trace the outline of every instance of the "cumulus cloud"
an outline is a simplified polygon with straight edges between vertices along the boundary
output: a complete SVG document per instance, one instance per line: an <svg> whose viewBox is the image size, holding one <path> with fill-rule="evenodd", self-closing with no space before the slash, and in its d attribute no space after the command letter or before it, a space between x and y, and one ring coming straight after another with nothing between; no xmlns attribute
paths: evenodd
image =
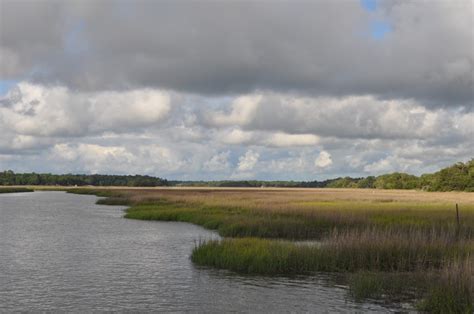
<svg viewBox="0 0 474 314"><path fill-rule="evenodd" d="M61 143L53 146L50 151L47 158L51 161L59 163L74 169L80 169L84 172L91 173L124 173L128 174L133 173L155 172L160 171L170 173L189 166L188 162L179 154L166 147L155 144L142 145L103 145L88 143L69 144Z"/></svg>
<svg viewBox="0 0 474 314"><path fill-rule="evenodd" d="M385 158L384 158L364 166L364 171L373 174L381 174L393 172L397 171L400 172L409 172L415 167L419 167L424 163L420 160L416 159L412 159L402 158L395 156L390 156Z"/></svg>
<svg viewBox="0 0 474 314"><path fill-rule="evenodd" d="M242 102L233 102L229 105L230 110L226 116L221 110L207 112L203 123L216 127L231 126L237 126L246 130L282 131L291 134L308 134L346 138L383 138L387 139L408 138L422 138L437 137L448 134L461 136L467 132L472 132L472 113L468 113L445 109L429 109L414 100L384 100L371 96L354 96L338 98L328 97L306 97L289 94L264 93L258 96L259 101L247 106L244 110ZM301 137L300 135L299 140L306 143L317 142L317 138ZM288 141L289 137L280 136L281 143ZM299 137L295 136L294 141Z"/></svg>
<svg viewBox="0 0 474 314"><path fill-rule="evenodd" d="M53 151L52 151L54 159L63 159L69 162L82 163L82 168L87 171L93 173L97 173L101 171L117 171L120 166L125 164L129 164L135 159L134 155L127 151L124 147L110 146L103 146L91 144L80 144L76 146L65 144L58 144L53 147Z"/></svg>
<svg viewBox="0 0 474 314"><path fill-rule="evenodd" d="M262 95L250 95L246 96L242 96L235 99L232 103L231 107L231 111L227 113L220 111L214 112L206 117L209 123L213 125L219 126L232 125L242 125L253 119L255 115L257 109L262 99Z"/></svg>
<svg viewBox="0 0 474 314"><path fill-rule="evenodd" d="M326 151L321 151L319 155L315 160L314 162L315 166L321 168L325 168L331 165L332 163L331 155Z"/></svg>
<svg viewBox="0 0 474 314"><path fill-rule="evenodd" d="M22 135L39 136L81 136L92 133L98 133L106 131L122 132L158 124L165 118L170 110L170 94L160 90L143 89L120 92L113 92L107 91L90 93L74 92L62 86L49 86L35 85L28 83L19 83L16 88L10 90L0 103L0 122L4 128Z"/></svg>
<svg viewBox="0 0 474 314"><path fill-rule="evenodd" d="M239 162L238 165L237 170L243 172L249 171L253 169L257 163L260 156L258 152L255 152L251 150L248 150L245 154L239 158Z"/></svg>
<svg viewBox="0 0 474 314"><path fill-rule="evenodd" d="M306 146L313 146L319 143L319 137L315 135L311 134L287 134L282 132L278 132L273 134L265 141L268 145L272 146L281 147Z"/></svg>
<svg viewBox="0 0 474 314"><path fill-rule="evenodd" d="M272 147L287 147L310 146L314 146L320 142L320 138L318 136L311 134L290 134L278 131L244 131L238 128L234 128L229 130L218 131L217 135L220 142L225 144L238 145L244 144L247 145L254 145Z"/></svg>
<svg viewBox="0 0 474 314"><path fill-rule="evenodd" d="M222 152L215 155L209 160L204 163L204 169L207 170L214 172L215 171L221 171L229 169L230 165L229 160L230 151L225 151L227 152Z"/></svg>
<svg viewBox="0 0 474 314"><path fill-rule="evenodd" d="M227 130L219 137L222 142L226 144L242 144L250 142L254 137L254 134L251 132L242 131L241 129L234 129L230 130Z"/></svg>
<svg viewBox="0 0 474 314"><path fill-rule="evenodd" d="M292 94L260 93L256 96L240 96L218 100L213 109L199 105L187 105L196 96L149 89L118 92L75 92L63 86L46 86L22 82L1 100L0 113L0 152L3 168L65 172L133 172L158 175L184 179L232 178L236 179L261 178L313 179L352 174L356 176L392 171L407 171L415 173L434 170L459 160L466 160L472 155L473 113L465 110L429 109L412 100L381 100L371 96L356 96L337 98L300 96ZM198 102L209 101L206 97Z"/></svg>

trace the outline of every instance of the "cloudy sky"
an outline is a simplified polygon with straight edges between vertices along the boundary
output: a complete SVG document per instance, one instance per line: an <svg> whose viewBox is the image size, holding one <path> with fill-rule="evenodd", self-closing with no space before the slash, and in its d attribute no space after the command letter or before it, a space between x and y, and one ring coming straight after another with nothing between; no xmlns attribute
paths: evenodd
<svg viewBox="0 0 474 314"><path fill-rule="evenodd" d="M22 172L146 174L175 179L274 179L317 180L339 176L365 176L397 171L421 174L474 157L474 4L472 0L387 1L381 0L248 1L104 0L100 1L0 0L0 168Z"/></svg>

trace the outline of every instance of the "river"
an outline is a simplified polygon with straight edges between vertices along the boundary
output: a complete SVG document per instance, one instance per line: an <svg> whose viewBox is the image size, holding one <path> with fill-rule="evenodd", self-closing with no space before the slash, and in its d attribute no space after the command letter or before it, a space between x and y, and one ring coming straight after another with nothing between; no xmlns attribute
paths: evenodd
<svg viewBox="0 0 474 314"><path fill-rule="evenodd" d="M24 193L0 194L0 311L127 311L220 312L381 312L400 311L399 307L393 305L389 307L374 303L356 303L348 296L347 289L327 275L294 278L276 277L241 276L230 272L197 267L192 264L189 257L196 241L218 237L216 233L191 224L172 222L152 222L123 219L123 206L96 205L97 196L67 194L63 192L34 192Z"/></svg>

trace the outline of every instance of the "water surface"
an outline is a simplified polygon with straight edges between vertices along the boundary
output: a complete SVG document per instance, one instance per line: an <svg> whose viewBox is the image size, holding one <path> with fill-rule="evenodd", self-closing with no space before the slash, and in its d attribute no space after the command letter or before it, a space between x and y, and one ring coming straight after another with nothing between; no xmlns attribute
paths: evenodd
<svg viewBox="0 0 474 314"><path fill-rule="evenodd" d="M322 276L294 278L242 276L223 271L194 267L189 258L195 241L218 237L215 233L191 224L172 222L152 222L123 219L123 207L115 206L95 205L96 196L67 194L63 192L35 192L28 193L0 194L0 311L37 311L41 310L92 311L112 310L226 312L383 312L397 309L369 303L356 303L348 298L346 288L336 285L332 279Z"/></svg>

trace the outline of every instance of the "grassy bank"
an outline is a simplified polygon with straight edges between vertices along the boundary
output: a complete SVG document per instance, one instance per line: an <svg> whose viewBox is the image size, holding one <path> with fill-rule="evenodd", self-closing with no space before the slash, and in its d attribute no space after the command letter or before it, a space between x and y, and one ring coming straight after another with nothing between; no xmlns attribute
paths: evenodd
<svg viewBox="0 0 474 314"><path fill-rule="evenodd" d="M355 299L372 298L408 298L422 300L419 308L432 312L448 312L457 313L472 312L474 275L471 263L474 246L474 193L428 193L411 191L329 190L277 190L263 189L246 190L204 189L134 190L130 189L93 191L87 190L71 191L108 197L98 201L103 204L130 205L125 217L134 219L190 222L216 231L226 239L219 241L202 242L193 250L191 258L195 264L250 274L275 275L310 274L314 272L335 272L345 274L352 295ZM292 242L292 240L317 240L319 244L311 245ZM459 203L460 212L459 225L456 218L455 203Z"/></svg>
<svg viewBox="0 0 474 314"><path fill-rule="evenodd" d="M29 192L33 192L34 190L29 188L25 188L9 187L0 187L0 193L14 193Z"/></svg>
<svg viewBox="0 0 474 314"><path fill-rule="evenodd" d="M317 271L332 272L378 271L395 272L404 272L417 271L423 269L441 269L449 261L465 261L473 250L472 242L463 243L442 237L429 238L416 232L408 235L392 232L353 232L342 234L336 234L319 245L296 244L285 241L276 241L252 238L234 239L227 239L202 243L193 250L192 259L196 264L232 270L243 273L256 274L303 274Z"/></svg>

